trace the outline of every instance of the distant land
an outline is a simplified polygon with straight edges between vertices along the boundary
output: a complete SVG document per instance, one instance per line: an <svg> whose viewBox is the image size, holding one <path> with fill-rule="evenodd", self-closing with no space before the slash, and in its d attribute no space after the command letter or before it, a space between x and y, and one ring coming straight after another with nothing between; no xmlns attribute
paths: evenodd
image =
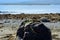
<svg viewBox="0 0 60 40"><path fill-rule="evenodd" d="M46 2L48 3L44 3L36 2L37 3L33 2L22 2L18 3L0 3L0 5L60 5L59 1L58 3L53 3L55 2L51 3Z"/></svg>

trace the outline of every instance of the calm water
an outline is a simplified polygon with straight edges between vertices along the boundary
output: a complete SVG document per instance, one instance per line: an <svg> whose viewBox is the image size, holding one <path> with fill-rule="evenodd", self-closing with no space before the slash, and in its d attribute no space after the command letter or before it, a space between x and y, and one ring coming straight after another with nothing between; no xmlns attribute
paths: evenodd
<svg viewBox="0 0 60 40"><path fill-rule="evenodd" d="M0 23L5 23L2 25L7 26L16 26L14 27L21 25L21 22L25 21L23 20L19 20L13 19L10 19L6 20L0 20ZM52 22L43 22L43 24L49 28L60 28L60 21L54 23Z"/></svg>
<svg viewBox="0 0 60 40"><path fill-rule="evenodd" d="M48 22L43 24L46 24L44 25L50 28L59 28L60 30L60 22L52 23L50 22Z"/></svg>

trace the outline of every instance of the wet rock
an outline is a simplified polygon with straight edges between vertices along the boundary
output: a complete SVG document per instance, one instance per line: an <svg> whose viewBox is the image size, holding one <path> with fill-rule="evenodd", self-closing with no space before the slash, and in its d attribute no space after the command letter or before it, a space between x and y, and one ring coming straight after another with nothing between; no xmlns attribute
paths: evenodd
<svg viewBox="0 0 60 40"><path fill-rule="evenodd" d="M24 28L24 27L18 29L17 31L17 35L18 37L23 39L24 40L52 40L51 33L50 29L45 26L44 24L40 23L32 23L28 25Z"/></svg>
<svg viewBox="0 0 60 40"><path fill-rule="evenodd" d="M50 22L50 20L44 17L43 17L39 19L41 20L39 21L46 22Z"/></svg>

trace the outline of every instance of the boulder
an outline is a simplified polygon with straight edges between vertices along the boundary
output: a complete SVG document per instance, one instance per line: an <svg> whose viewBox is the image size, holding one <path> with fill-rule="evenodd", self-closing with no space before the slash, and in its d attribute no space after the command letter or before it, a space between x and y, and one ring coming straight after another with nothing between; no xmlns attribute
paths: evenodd
<svg viewBox="0 0 60 40"><path fill-rule="evenodd" d="M36 23L31 23L26 26L27 27L22 27L17 30L17 36L20 38L18 39L29 40L52 40L51 33L50 29L45 26L45 25L41 23L35 22Z"/></svg>

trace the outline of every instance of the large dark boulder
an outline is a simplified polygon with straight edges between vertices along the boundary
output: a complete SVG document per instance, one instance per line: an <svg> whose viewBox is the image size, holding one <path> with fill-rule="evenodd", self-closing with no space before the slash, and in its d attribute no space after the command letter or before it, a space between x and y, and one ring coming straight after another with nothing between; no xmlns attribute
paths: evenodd
<svg viewBox="0 0 60 40"><path fill-rule="evenodd" d="M40 23L32 23L30 24L25 27L20 27L17 31L17 35L18 37L23 39L24 40L52 40L51 33L50 29L45 26L44 24Z"/></svg>

